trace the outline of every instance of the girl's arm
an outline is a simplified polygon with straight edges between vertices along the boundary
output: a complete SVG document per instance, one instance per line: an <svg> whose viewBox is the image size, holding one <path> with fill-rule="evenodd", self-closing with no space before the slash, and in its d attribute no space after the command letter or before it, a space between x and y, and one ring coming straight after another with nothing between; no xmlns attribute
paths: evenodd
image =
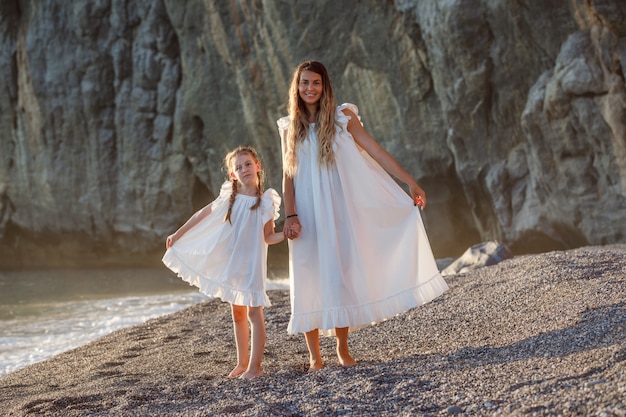
<svg viewBox="0 0 626 417"><path fill-rule="evenodd" d="M416 205L423 209L426 207L426 196L424 191L404 168L383 148L374 139L365 129L354 112L348 109L343 109L344 114L350 117L348 124L348 130L352 135L356 143L364 150L389 173L408 185L410 193Z"/></svg>
<svg viewBox="0 0 626 417"><path fill-rule="evenodd" d="M274 220L272 219L265 224L264 229L265 242L269 245L276 244L282 242L285 238L285 234L282 232L275 232L274 227Z"/></svg>
<svg viewBox="0 0 626 417"><path fill-rule="evenodd" d="M179 239L202 220L211 214L211 204L209 204L192 215L188 221L184 224L174 233L167 238L166 243L166 248L169 248Z"/></svg>
<svg viewBox="0 0 626 417"><path fill-rule="evenodd" d="M300 223L297 216L293 216L297 213L295 207L295 190L293 178L286 176L284 166L283 168L283 180L282 184L283 192L283 201L285 209L285 214L286 218L284 223L283 232L286 238L293 239L299 235L294 232L294 224L300 225ZM283 158L283 164L285 159L285 153L287 148L286 143L287 130L286 129L281 132L281 138Z"/></svg>

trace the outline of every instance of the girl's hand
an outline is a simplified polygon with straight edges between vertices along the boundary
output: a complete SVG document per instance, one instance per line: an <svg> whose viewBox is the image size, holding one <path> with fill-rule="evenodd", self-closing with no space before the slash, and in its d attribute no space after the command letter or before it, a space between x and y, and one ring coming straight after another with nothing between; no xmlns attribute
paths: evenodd
<svg viewBox="0 0 626 417"><path fill-rule="evenodd" d="M294 233L295 237L298 237L301 230L301 225L298 223L293 223L290 228L293 233Z"/></svg>
<svg viewBox="0 0 626 417"><path fill-rule="evenodd" d="M414 183L409 186L411 195L416 206L420 207L420 209L424 210L426 206L426 195L424 191L417 183Z"/></svg>
<svg viewBox="0 0 626 417"><path fill-rule="evenodd" d="M286 219L284 225L283 230L286 238L290 239L294 239L298 237L301 230L301 226L297 216L293 216Z"/></svg>
<svg viewBox="0 0 626 417"><path fill-rule="evenodd" d="M169 249L174 244L177 239L176 240L175 234L171 234L173 235L168 236L166 240L166 249Z"/></svg>

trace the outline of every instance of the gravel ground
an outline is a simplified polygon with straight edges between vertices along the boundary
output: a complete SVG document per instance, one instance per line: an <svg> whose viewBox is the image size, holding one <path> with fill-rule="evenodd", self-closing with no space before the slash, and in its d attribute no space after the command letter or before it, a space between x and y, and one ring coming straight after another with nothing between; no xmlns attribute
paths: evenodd
<svg viewBox="0 0 626 417"><path fill-rule="evenodd" d="M322 416L331 415L364 416L434 416L457 415L503 416L626 416L626 245L612 245L517 257L489 267L446 278L451 289L438 299L387 321L350 334L351 351L359 363L350 369L337 366L333 338L321 338L326 367L316 373L307 373L307 351L302 335L290 336L285 333L289 315L289 297L286 291L269 292L274 306L266 309L267 343L264 365L265 377L249 380L231 380L223 377L234 365L235 350L228 304L209 301L168 316L113 333L84 346L0 378L0 413L10 416L232 416Z"/></svg>

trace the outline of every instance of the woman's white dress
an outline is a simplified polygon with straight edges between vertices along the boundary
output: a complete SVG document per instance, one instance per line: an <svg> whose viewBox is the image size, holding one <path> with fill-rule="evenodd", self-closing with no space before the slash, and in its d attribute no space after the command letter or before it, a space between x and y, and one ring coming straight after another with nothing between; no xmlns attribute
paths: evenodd
<svg viewBox="0 0 626 417"><path fill-rule="evenodd" d="M267 273L267 245L264 239L264 225L269 221L278 219L281 200L276 190L269 189L264 192L260 207L251 211L258 197L237 194L231 214L232 224L223 221L228 210L230 196L232 191L232 183L228 181L222 185L219 196L211 203L211 213L193 228L187 232L166 251L162 260L164 264L186 282L199 288L200 292L210 297L215 297L232 304L246 306L271 306L265 287Z"/></svg>
<svg viewBox="0 0 626 417"><path fill-rule="evenodd" d="M296 209L302 229L299 237L290 241L290 262L291 316L287 332L296 333L319 329L322 334L333 335L335 327L348 327L352 330L390 318L402 312L431 301L449 288L438 271L422 221L419 208L415 206L412 199L376 161L357 145L347 128L349 118L341 110L348 108L358 115L357 106L345 104L337 108L336 119L338 123L335 144L335 165L328 167L319 165L317 138L313 124L309 130L309 135L297 149L298 168L294 180ZM278 119L279 132L288 129L289 117Z"/></svg>

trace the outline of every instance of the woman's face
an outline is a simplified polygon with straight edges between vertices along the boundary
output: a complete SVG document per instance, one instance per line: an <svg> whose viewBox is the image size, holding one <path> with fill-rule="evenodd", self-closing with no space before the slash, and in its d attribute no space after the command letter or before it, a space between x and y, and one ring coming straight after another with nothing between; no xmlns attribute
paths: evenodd
<svg viewBox="0 0 626 417"><path fill-rule="evenodd" d="M320 74L307 70L303 70L300 75L299 86L299 95L306 105L315 105L320 100L323 90L322 77Z"/></svg>

